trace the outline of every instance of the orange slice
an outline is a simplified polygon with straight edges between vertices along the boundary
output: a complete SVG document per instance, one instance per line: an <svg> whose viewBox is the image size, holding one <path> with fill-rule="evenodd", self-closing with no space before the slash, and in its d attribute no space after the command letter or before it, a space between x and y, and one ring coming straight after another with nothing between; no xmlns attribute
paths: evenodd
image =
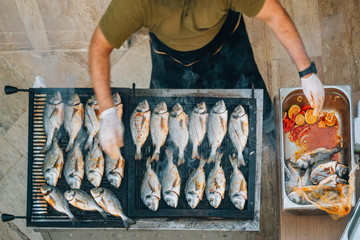
<svg viewBox="0 0 360 240"><path fill-rule="evenodd" d="M294 115L295 117L300 111L301 110L299 106L295 104L296 105L293 105L289 108L288 113L289 118L292 119Z"/></svg>
<svg viewBox="0 0 360 240"><path fill-rule="evenodd" d="M305 123L305 119L304 115L300 114L298 114L297 116L296 114L295 121L296 125L300 126L304 124Z"/></svg>
<svg viewBox="0 0 360 240"><path fill-rule="evenodd" d="M305 119L308 124L313 124L317 121L317 117L315 116L313 116L313 110L307 110L305 114Z"/></svg>
<svg viewBox="0 0 360 240"><path fill-rule="evenodd" d="M337 121L337 119L334 112L328 112L325 117L325 124L330 127L335 125L335 124Z"/></svg>

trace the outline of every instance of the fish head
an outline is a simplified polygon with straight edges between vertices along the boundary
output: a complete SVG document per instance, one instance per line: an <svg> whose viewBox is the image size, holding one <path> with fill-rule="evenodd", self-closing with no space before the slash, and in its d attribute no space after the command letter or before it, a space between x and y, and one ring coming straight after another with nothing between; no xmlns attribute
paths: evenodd
<svg viewBox="0 0 360 240"><path fill-rule="evenodd" d="M150 110L150 108L148 102L145 100L142 101L137 105L136 110L138 112L146 112Z"/></svg>
<svg viewBox="0 0 360 240"><path fill-rule="evenodd" d="M164 194L164 199L168 206L175 208L177 207L178 203L178 195L176 193L169 191Z"/></svg>
<svg viewBox="0 0 360 240"><path fill-rule="evenodd" d="M157 114L162 114L167 112L167 106L165 102L163 100L161 103L157 104L156 108L155 106L154 113Z"/></svg>
<svg viewBox="0 0 360 240"><path fill-rule="evenodd" d="M95 171L90 171L88 174L88 180L90 181L93 186L98 187L100 186L102 178L102 176L99 172Z"/></svg>
<svg viewBox="0 0 360 240"><path fill-rule="evenodd" d="M226 106L224 101L222 100L217 102L216 103L212 110L214 113L219 114L224 113L226 110Z"/></svg>
<svg viewBox="0 0 360 240"><path fill-rule="evenodd" d="M62 98L60 92L58 91L49 96L49 103L53 105L54 105L58 104L62 102Z"/></svg>
<svg viewBox="0 0 360 240"><path fill-rule="evenodd" d="M232 117L236 119L240 118L246 114L246 113L242 105L238 105L235 109L232 114Z"/></svg>
<svg viewBox="0 0 360 240"><path fill-rule="evenodd" d="M211 192L209 195L209 199L210 205L214 207L215 208L217 208L220 204L222 200L222 198L220 194L216 192Z"/></svg>
<svg viewBox="0 0 360 240"><path fill-rule="evenodd" d="M67 103L69 104L67 105L74 106L80 104L80 99L79 97L76 93L74 94L69 98Z"/></svg>
<svg viewBox="0 0 360 240"><path fill-rule="evenodd" d="M183 112L183 110L182 106L178 103L176 103L173 107L171 111L171 116L175 117L179 115Z"/></svg>
<svg viewBox="0 0 360 240"><path fill-rule="evenodd" d="M310 166L310 161L303 160L299 158L296 163L296 164L301 170L305 170L309 168Z"/></svg>
<svg viewBox="0 0 360 240"><path fill-rule="evenodd" d="M70 202L71 201L74 199L76 194L74 190L72 189L68 190L64 193L65 198Z"/></svg>
<svg viewBox="0 0 360 240"><path fill-rule="evenodd" d="M114 95L113 93L113 100L115 105L117 105L121 104L121 98L119 93L115 93Z"/></svg>
<svg viewBox="0 0 360 240"><path fill-rule="evenodd" d="M200 201L200 197L197 193L193 192L188 192L186 197L186 201L187 201L189 206L193 209L197 206Z"/></svg>
<svg viewBox="0 0 360 240"><path fill-rule="evenodd" d="M295 203L299 203L302 202L302 198L301 197L297 192L293 191L289 193L288 196L291 201Z"/></svg>
<svg viewBox="0 0 360 240"><path fill-rule="evenodd" d="M53 170L55 169L47 169L44 174L44 177L47 183L52 186L56 186L57 184L58 179L59 177L56 171Z"/></svg>
<svg viewBox="0 0 360 240"><path fill-rule="evenodd" d="M336 168L335 172L336 171L337 176L345 180L348 180L349 178L349 171L348 167L344 166L346 165L341 164L337 164Z"/></svg>
<svg viewBox="0 0 360 240"><path fill-rule="evenodd" d="M159 199L155 196L150 195L146 197L145 203L148 208L152 211L157 211L159 204Z"/></svg>
<svg viewBox="0 0 360 240"><path fill-rule="evenodd" d="M197 113L202 114L206 113L206 106L205 102L200 102L202 103L197 104L194 110L196 114Z"/></svg>
<svg viewBox="0 0 360 240"><path fill-rule="evenodd" d="M242 195L237 193L232 196L231 200L235 206L237 208L241 210L244 208L246 200Z"/></svg>
<svg viewBox="0 0 360 240"><path fill-rule="evenodd" d="M109 173L108 175L108 179L111 184L112 185L116 188L118 188L120 186L122 179L122 178L119 174L115 173Z"/></svg>
<svg viewBox="0 0 360 240"><path fill-rule="evenodd" d="M50 194L53 190L54 188L52 186L48 185L42 185L40 188L40 190L44 196L46 196Z"/></svg>
<svg viewBox="0 0 360 240"><path fill-rule="evenodd" d="M104 193L104 189L102 188L92 188L90 191L91 194L94 199L101 197Z"/></svg>
<svg viewBox="0 0 360 240"><path fill-rule="evenodd" d="M80 177L76 176L73 176L69 178L68 181L69 186L70 184L71 189L80 189L81 183L82 181Z"/></svg>

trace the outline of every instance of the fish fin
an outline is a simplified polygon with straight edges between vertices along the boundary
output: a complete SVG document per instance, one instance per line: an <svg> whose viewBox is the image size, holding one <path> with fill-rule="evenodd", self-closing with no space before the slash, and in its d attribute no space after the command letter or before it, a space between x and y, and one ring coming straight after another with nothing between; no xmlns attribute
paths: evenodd
<svg viewBox="0 0 360 240"><path fill-rule="evenodd" d="M98 210L99 212L106 221L108 220L108 217L106 212L107 211L103 210L100 206Z"/></svg>
<svg viewBox="0 0 360 240"><path fill-rule="evenodd" d="M233 156L229 155L229 158L231 165L234 169L238 167L238 164L239 162L236 156L232 157Z"/></svg>
<svg viewBox="0 0 360 240"><path fill-rule="evenodd" d="M225 120L226 119L220 116L220 119L222 128L226 133L227 127L227 121Z"/></svg>
<svg viewBox="0 0 360 240"><path fill-rule="evenodd" d="M151 168L151 165L150 165L152 161L153 160L149 157L146 162L146 166L147 168Z"/></svg>
<svg viewBox="0 0 360 240"><path fill-rule="evenodd" d="M237 164L238 168L240 166L246 166L245 161L243 155L241 151L239 151L238 154L237 160L238 160Z"/></svg>
<svg viewBox="0 0 360 240"><path fill-rule="evenodd" d="M125 229L128 230L131 225L136 224L136 221L126 216L123 216L122 218L124 223Z"/></svg>
<svg viewBox="0 0 360 240"><path fill-rule="evenodd" d="M87 150L92 146L93 142L93 137L91 136L90 135L85 145L84 149Z"/></svg>
<svg viewBox="0 0 360 240"><path fill-rule="evenodd" d="M150 180L148 182L149 186L152 191L153 192L157 192L158 188L158 186L157 185L153 185Z"/></svg>
<svg viewBox="0 0 360 240"><path fill-rule="evenodd" d="M201 157L200 156L200 160L199 167L202 167L202 169L207 162L208 162L205 158Z"/></svg>
<svg viewBox="0 0 360 240"><path fill-rule="evenodd" d="M208 114L204 115L206 116L200 118L200 120L202 127L206 129L207 123Z"/></svg>
<svg viewBox="0 0 360 240"><path fill-rule="evenodd" d="M185 159L184 156L180 156L178 157L178 161L177 165L179 166L184 163L185 163Z"/></svg>
<svg viewBox="0 0 360 240"><path fill-rule="evenodd" d="M160 154L156 152L154 152L152 156L151 161L155 160L157 163L159 160L159 158Z"/></svg>
<svg viewBox="0 0 360 240"><path fill-rule="evenodd" d="M173 183L173 187L175 187L181 184L181 178L179 177L177 177Z"/></svg>
<svg viewBox="0 0 360 240"><path fill-rule="evenodd" d="M74 138L70 138L65 151L68 152L73 146L74 142Z"/></svg>
<svg viewBox="0 0 360 240"><path fill-rule="evenodd" d="M49 140L47 140L45 145L44 146L41 150L40 152L42 153L46 153L51 147L52 142Z"/></svg>
<svg viewBox="0 0 360 240"><path fill-rule="evenodd" d="M75 227L75 226L78 221L75 216L71 213L69 213L69 217L71 222L74 227Z"/></svg>

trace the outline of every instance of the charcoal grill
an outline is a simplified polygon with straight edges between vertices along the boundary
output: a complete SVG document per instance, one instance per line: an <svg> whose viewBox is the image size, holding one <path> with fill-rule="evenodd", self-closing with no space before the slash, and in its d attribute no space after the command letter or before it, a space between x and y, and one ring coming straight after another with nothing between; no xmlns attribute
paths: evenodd
<svg viewBox="0 0 360 240"><path fill-rule="evenodd" d="M137 220L137 224L131 228L150 229L186 229L258 231L260 214L260 186L262 130L262 90L255 89L221 90L186 90L136 89L112 88L113 93L118 92L124 105L124 111L123 120L125 124L125 147L121 149L123 155L126 160L125 169L125 176L119 189L113 188L104 175L101 185L113 191L121 201L125 214ZM230 115L236 106L242 103L249 117L250 130L247 146L244 152L246 167L240 167L248 184L248 198L244 210L240 211L233 206L228 195L230 177L232 170L228 157L234 150L227 134L220 149L225 153L222 162L227 182L225 197L218 209L212 209L205 196L196 209L192 209L188 206L184 197L184 189L187 178L194 168L198 167L198 161L189 162L191 154L191 146L190 142L184 155L188 162L178 168L182 179L181 193L178 208L174 209L168 206L161 200L158 212L153 212L147 209L140 199L140 185L145 169L145 160L153 151L150 134L142 149L143 159L139 162L134 162L135 147L132 141L129 126L130 115L138 103L143 99L147 99L150 105L151 111L159 101L166 101L169 111L176 102L180 102L188 115L196 104L203 101L207 104L208 112L219 99L224 99ZM47 96L56 91L60 91L64 102L71 93L77 93L84 104L94 93L92 88L78 88L74 89L58 88L46 88L44 89L29 89L29 125L28 178L27 211L26 221L28 226L58 228L73 227L67 216L56 211L43 200L39 187L46 183L41 170L45 155L39 152L46 141L43 126L43 113L46 104ZM78 220L75 227L80 228L124 228L122 219L110 216L106 222L99 213L84 211L69 205L72 212ZM164 159L164 147L172 147L168 137L166 144L161 150L160 163L151 163L157 173L161 170ZM68 136L63 126L59 132L59 146L64 150L68 141ZM70 189L63 177L58 182L57 188L63 192ZM85 176L84 177L81 189L89 193L92 186ZM199 152L208 153L209 149L206 136ZM205 168L206 178L214 164L206 164ZM65 159L67 152L63 150ZM173 157L177 158L176 150ZM171 225L164 222L172 221ZM84 159L87 153L83 151Z"/></svg>

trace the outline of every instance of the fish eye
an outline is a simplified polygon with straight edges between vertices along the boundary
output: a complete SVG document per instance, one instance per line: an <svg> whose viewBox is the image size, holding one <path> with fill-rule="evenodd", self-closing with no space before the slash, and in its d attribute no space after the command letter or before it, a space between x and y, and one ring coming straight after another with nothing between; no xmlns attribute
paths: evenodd
<svg viewBox="0 0 360 240"><path fill-rule="evenodd" d="M189 203L191 203L191 198L188 198L187 201Z"/></svg>

